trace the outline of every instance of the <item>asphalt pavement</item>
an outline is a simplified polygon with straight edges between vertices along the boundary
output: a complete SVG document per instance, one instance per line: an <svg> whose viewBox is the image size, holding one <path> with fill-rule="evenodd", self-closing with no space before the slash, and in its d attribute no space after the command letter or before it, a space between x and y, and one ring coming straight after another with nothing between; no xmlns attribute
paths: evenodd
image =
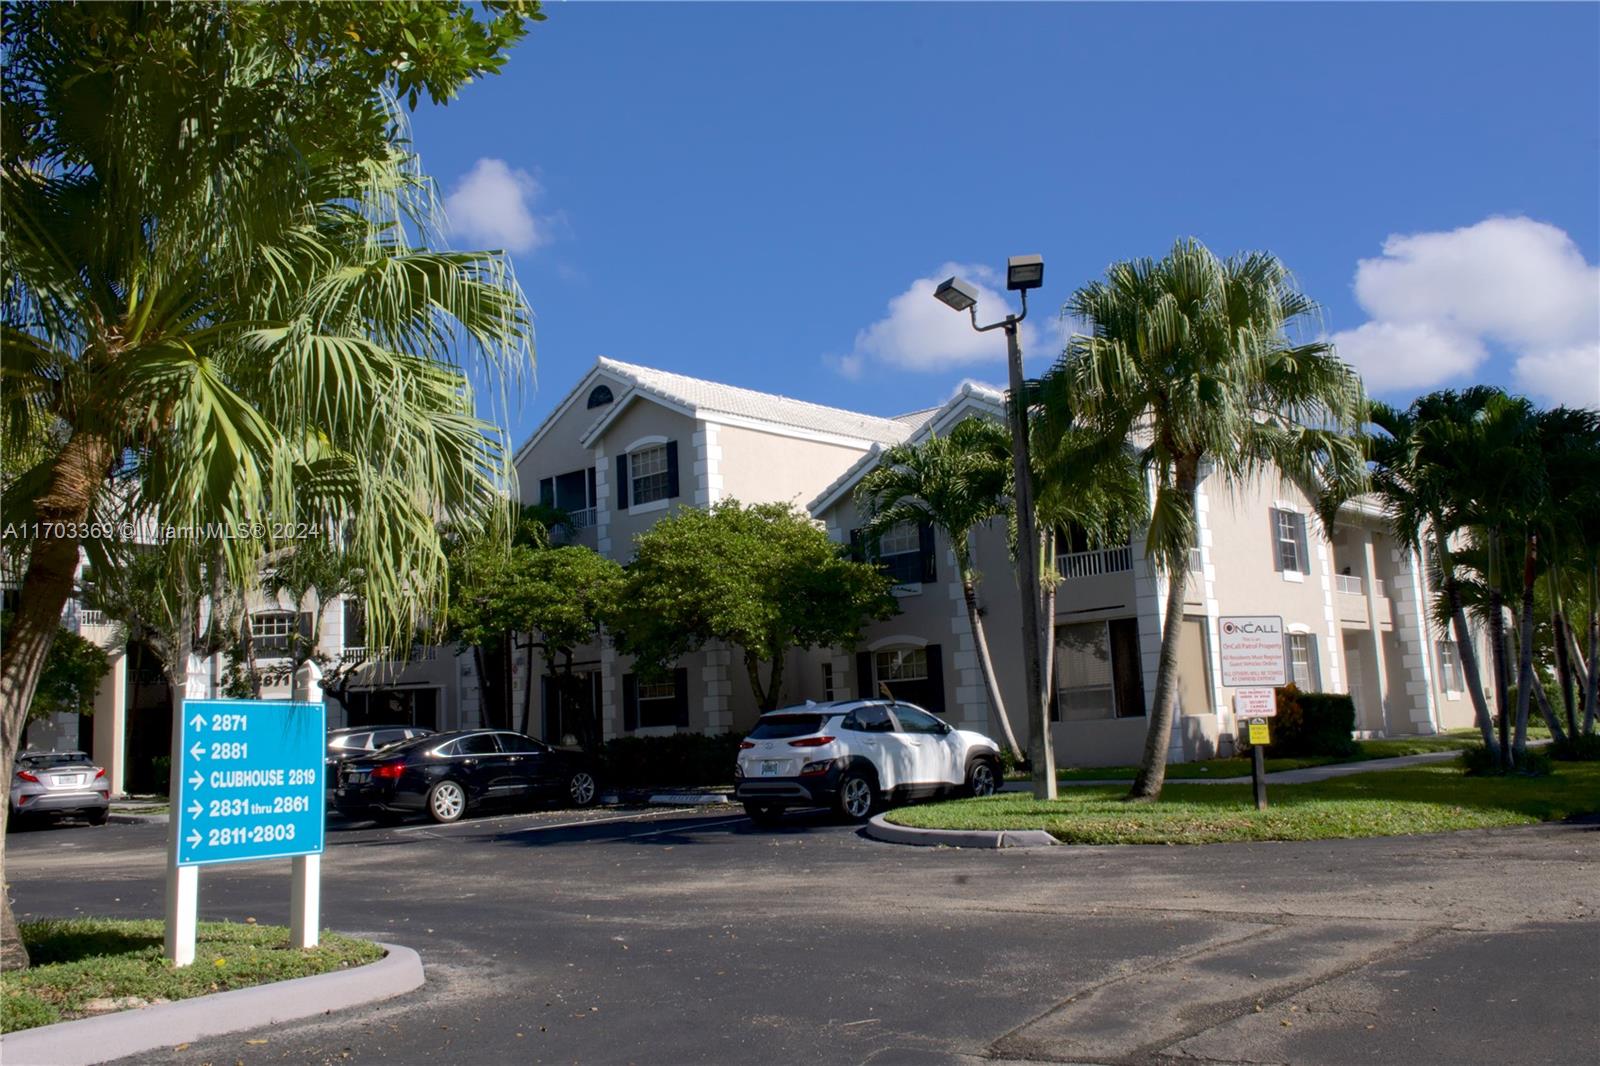
<svg viewBox="0 0 1600 1066"><path fill-rule="evenodd" d="M1195 847L1065 847L1011 852L916 848L877 843L818 814L792 815L774 830L757 829L733 807L692 809L556 811L387 828L335 823L324 859L324 925L419 950L429 977L423 990L384 1004L141 1056L140 1063L905 1063L1044 1061L1123 1064L1588 1063L1600 1056L1600 825L1592 822L1427 837ZM7 878L21 918L83 914L160 917L165 826L115 825L17 833L9 840ZM288 861L209 867L201 874L201 917L287 921Z"/></svg>

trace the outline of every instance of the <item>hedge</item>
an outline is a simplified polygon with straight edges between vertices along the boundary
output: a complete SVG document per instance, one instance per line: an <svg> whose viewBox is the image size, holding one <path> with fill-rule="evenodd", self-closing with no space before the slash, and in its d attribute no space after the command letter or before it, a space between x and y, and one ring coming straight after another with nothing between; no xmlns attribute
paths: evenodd
<svg viewBox="0 0 1600 1066"><path fill-rule="evenodd" d="M1353 701L1347 694L1302 692L1292 684L1276 690L1276 716L1270 720L1271 743L1267 747L1272 756L1323 756L1340 757L1352 754L1357 750L1353 735L1356 719Z"/></svg>
<svg viewBox="0 0 1600 1066"><path fill-rule="evenodd" d="M659 737L624 736L607 740L601 754L601 772L607 786L619 788L732 785L735 762L742 737L738 732L709 735L698 733L678 733Z"/></svg>

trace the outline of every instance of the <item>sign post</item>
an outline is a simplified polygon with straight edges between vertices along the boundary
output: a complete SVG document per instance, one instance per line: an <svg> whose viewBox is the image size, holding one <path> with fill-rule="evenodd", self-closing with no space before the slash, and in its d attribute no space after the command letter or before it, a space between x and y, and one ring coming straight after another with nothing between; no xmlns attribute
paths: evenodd
<svg viewBox="0 0 1600 1066"><path fill-rule="evenodd" d="M1223 686L1237 689L1235 696L1236 721L1248 721L1248 738L1252 751L1252 782L1256 808L1264 810L1267 806L1263 749L1271 741L1267 720L1276 714L1275 688L1287 683L1283 621L1280 616L1226 616L1219 618L1219 650Z"/></svg>
<svg viewBox="0 0 1600 1066"><path fill-rule="evenodd" d="M167 956L179 967L193 963L198 904L198 873L201 865L286 857L294 857L294 887L291 903L291 943L297 947L316 946L319 915L319 879L325 815L322 770L325 740L325 713L315 664L307 664L296 674L295 701L243 700L185 700L174 762L172 831L169 835Z"/></svg>

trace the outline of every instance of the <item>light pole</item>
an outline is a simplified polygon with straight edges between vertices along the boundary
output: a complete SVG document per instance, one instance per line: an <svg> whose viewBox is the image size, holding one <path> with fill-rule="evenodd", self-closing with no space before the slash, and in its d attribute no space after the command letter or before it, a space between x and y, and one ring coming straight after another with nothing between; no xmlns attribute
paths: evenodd
<svg viewBox="0 0 1600 1066"><path fill-rule="evenodd" d="M1057 787L1053 752L1042 694L1040 647L1038 541L1033 505L1024 383L1018 328L1027 313L1027 291L1042 286L1043 263L1040 255L1013 256L1008 260L1007 290L1021 292L1022 310L990 325L980 326L975 313L979 292L969 283L953 276L936 287L935 296L955 311L969 311L973 328L980 333L1003 328L1007 339L1009 367L1009 415L1012 434L1017 531L1017 560L1022 601L1022 643L1029 728L1029 756L1032 768L1033 796L1038 799L1056 799Z"/></svg>

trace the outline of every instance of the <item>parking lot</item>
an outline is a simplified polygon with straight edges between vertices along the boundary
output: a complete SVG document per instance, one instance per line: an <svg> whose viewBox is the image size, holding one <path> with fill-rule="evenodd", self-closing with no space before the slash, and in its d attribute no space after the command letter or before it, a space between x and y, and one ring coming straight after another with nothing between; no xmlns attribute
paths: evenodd
<svg viewBox="0 0 1600 1066"><path fill-rule="evenodd" d="M140 1062L294 1063L741 1062L760 1060L860 1063L1038 1060L1081 1062L1582 1062L1600 1050L1595 959L1600 942L1600 825L1562 825L1437 837L1196 848L1063 848L993 852L911 848L875 843L819 814L790 815L776 829L758 829L735 807L537 812L471 819L451 826L331 824L324 864L324 924L417 948L428 970L428 985L403 999L311 1022L220 1038ZM19 833L10 840L8 876L21 918L78 914L160 916L165 826L114 826ZM201 917L283 922L288 914L288 862L211 867L202 874Z"/></svg>

